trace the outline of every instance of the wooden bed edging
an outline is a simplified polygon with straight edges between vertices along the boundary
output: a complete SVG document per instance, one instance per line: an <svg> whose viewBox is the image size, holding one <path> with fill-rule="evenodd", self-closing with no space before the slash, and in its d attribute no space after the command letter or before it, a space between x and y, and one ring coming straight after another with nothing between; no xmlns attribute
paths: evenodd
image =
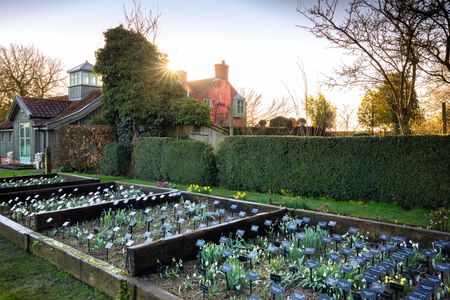
<svg viewBox="0 0 450 300"><path fill-rule="evenodd" d="M316 224L320 221L329 221L333 220L337 222L333 232L340 233L346 233L350 226L358 228L360 233L366 234L368 231L370 240L378 240L378 235L381 233L385 233L393 236L397 235L406 237L414 242L418 242L421 248L431 247L433 241L442 240L450 240L450 233L416 227L389 223L365 219L333 214L307 210L297 209L289 209L289 214L297 216L307 216L311 218L311 224Z"/></svg>
<svg viewBox="0 0 450 300"><path fill-rule="evenodd" d="M44 259L83 282L102 291L106 294L114 298L120 293L123 283L126 283L130 296L130 300L152 299L157 300L183 300L155 285L138 278L132 278L128 276L121 270L111 265L55 240L39 233L35 232L0 215L0 234L13 243L25 250Z"/></svg>

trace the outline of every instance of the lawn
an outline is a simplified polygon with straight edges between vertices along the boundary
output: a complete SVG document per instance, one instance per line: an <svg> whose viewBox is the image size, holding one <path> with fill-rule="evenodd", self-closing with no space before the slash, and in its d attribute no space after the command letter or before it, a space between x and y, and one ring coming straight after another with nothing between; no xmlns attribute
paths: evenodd
<svg viewBox="0 0 450 300"><path fill-rule="evenodd" d="M322 197L316 198L275 194L271 194L251 192L247 192L247 200L262 203L269 203L294 208L308 208L308 209L325 211L336 214L345 215L382 221L401 224L405 224L423 227L428 227L428 211L421 208L417 208L410 210L406 210L394 204L377 202L349 201L336 201L330 198ZM120 181L151 185L156 185L156 181L149 181L123 177L74 173L80 175L100 178L101 182L110 181ZM212 187L212 194L217 196L232 197L238 191L225 189L221 187ZM29 175L36 174L36 170L26 170L22 171L15 171L15 175ZM12 176L12 171L8 170L0 170L0 177ZM183 184L176 184L176 188L182 190L186 190L189 185Z"/></svg>
<svg viewBox="0 0 450 300"><path fill-rule="evenodd" d="M88 286L73 278L67 273L60 271L55 267L46 261L32 255L12 244L8 241L0 237L0 299L34 299L32 300L42 299L110 299L99 291Z"/></svg>

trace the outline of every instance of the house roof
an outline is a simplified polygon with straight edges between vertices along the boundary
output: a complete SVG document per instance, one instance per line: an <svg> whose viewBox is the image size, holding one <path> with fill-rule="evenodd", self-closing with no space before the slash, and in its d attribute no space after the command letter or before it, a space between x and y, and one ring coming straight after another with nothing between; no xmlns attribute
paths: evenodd
<svg viewBox="0 0 450 300"><path fill-rule="evenodd" d="M67 71L67 73L71 73L79 71L83 71L92 72L94 68L94 66L87 61L86 62L75 67Z"/></svg>
<svg viewBox="0 0 450 300"><path fill-rule="evenodd" d="M66 107L67 108L53 118L49 120L45 120L42 122L38 124L36 124L37 126L48 125L59 121L81 110L96 100L102 95L101 90L97 89L93 90L87 95L82 99L78 101L70 101L70 105Z"/></svg>
<svg viewBox="0 0 450 300"><path fill-rule="evenodd" d="M7 121L0 123L0 130L13 129L13 122Z"/></svg>
<svg viewBox="0 0 450 300"><path fill-rule="evenodd" d="M66 95L64 99L64 97L51 98L47 99L27 97L21 97L24 103L28 109L30 117L33 118L37 118L50 119L55 117L66 109L70 104Z"/></svg>
<svg viewBox="0 0 450 300"><path fill-rule="evenodd" d="M220 79L213 78L209 78L207 79L203 79L199 80L189 81L187 83L190 87L193 90L190 92L190 96L195 98L202 95L204 93L214 86L215 82L219 81ZM231 88L231 96L233 97L237 95L238 94L234 87L230 84Z"/></svg>

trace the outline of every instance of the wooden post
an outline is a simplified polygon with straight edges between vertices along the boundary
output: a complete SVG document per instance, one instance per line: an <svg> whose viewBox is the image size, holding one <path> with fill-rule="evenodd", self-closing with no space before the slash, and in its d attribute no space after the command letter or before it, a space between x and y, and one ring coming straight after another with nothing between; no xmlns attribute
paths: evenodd
<svg viewBox="0 0 450 300"><path fill-rule="evenodd" d="M446 102L442 102L442 132L443 134L447 134L447 117Z"/></svg>
<svg viewBox="0 0 450 300"><path fill-rule="evenodd" d="M45 173L48 174L52 173L52 168L51 155L51 151L49 146L48 145L45 149Z"/></svg>

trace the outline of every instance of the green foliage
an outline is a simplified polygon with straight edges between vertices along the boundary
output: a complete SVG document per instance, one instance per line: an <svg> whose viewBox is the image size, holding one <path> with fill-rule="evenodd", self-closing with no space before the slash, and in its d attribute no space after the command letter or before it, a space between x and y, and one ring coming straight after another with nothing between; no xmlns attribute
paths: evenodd
<svg viewBox="0 0 450 300"><path fill-rule="evenodd" d="M185 92L176 75L169 72L166 67L168 61L166 55L161 52L142 35L119 26L108 30L104 33L105 39L105 46L96 52L97 63L94 69L102 75L103 87L102 107L104 115L108 122L115 125L119 136L119 143L127 147L131 147L131 141L134 134L139 133L150 132L154 134L159 132L167 125L170 105L168 105L172 99L183 97Z"/></svg>
<svg viewBox="0 0 450 300"><path fill-rule="evenodd" d="M329 102L322 93L318 93L316 97L310 95L307 99L307 114L311 119L312 125L321 128L323 128L324 130L335 127L336 111L336 107Z"/></svg>
<svg viewBox="0 0 450 300"><path fill-rule="evenodd" d="M264 192L286 189L293 193L308 196L328 196L340 200L362 199L377 201L394 202L405 208L420 207L428 208L449 207L450 201L450 136L406 136L329 138L307 137L281 137L256 136L252 137L227 137L220 146L217 156L218 174L220 182L228 189Z"/></svg>
<svg viewBox="0 0 450 300"><path fill-rule="evenodd" d="M191 98L185 97L183 98L175 99L171 104L171 117L173 125L190 125L203 126L211 124L210 115L211 112L209 107L205 104Z"/></svg>
<svg viewBox="0 0 450 300"><path fill-rule="evenodd" d="M100 170L102 174L116 176L124 175L127 171L128 166L127 161L128 163L128 155L125 147L117 143L111 143L105 147Z"/></svg>
<svg viewBox="0 0 450 300"><path fill-rule="evenodd" d="M393 120L393 113L385 100L381 95L380 91L376 90L367 90L362 100L358 109L358 122L363 126L368 129L373 128L388 128L392 126Z"/></svg>
<svg viewBox="0 0 450 300"><path fill-rule="evenodd" d="M139 178L154 180L165 180L183 183L190 183L195 182L202 185L212 185L216 183L217 173L213 151L210 145L203 142L190 140L181 140L169 138L161 138L143 137L138 140L135 151L135 164L134 175Z"/></svg>
<svg viewBox="0 0 450 300"><path fill-rule="evenodd" d="M366 91L358 110L358 122L368 129L373 128L391 128L396 132L400 132L399 124L399 120L397 116L398 110L395 97L393 96L392 87L385 81L374 89ZM413 121L419 122L422 118L422 114L420 110L416 93L413 90L407 109L403 111L409 124ZM399 75L389 75L395 85L394 88L398 98L400 90L401 79ZM409 92L411 88L411 84L409 81L406 85L406 89L405 93Z"/></svg>
<svg viewBox="0 0 450 300"><path fill-rule="evenodd" d="M291 119L281 116L277 116L269 121L269 126L272 127L293 127L293 122Z"/></svg>
<svg viewBox="0 0 450 300"><path fill-rule="evenodd" d="M108 122L106 118L102 115L101 116L97 116L90 119L89 121L89 125L108 125Z"/></svg>

